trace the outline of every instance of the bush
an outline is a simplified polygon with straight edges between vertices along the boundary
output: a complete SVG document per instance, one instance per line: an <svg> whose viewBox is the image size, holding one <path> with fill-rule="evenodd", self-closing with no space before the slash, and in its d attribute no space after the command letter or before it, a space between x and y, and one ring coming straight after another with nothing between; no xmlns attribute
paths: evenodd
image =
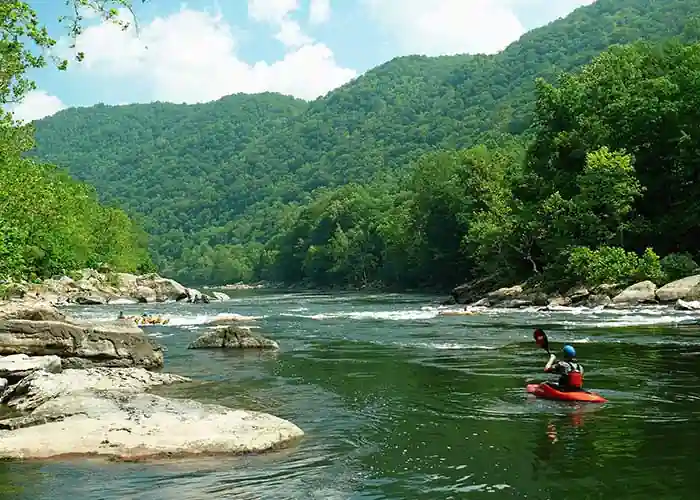
<svg viewBox="0 0 700 500"><path fill-rule="evenodd" d="M631 280L637 270L639 258L634 252L627 252L623 248L603 246L594 251L586 247L574 247L569 253L567 270L580 283L593 286L605 283L625 283Z"/></svg>
<svg viewBox="0 0 700 500"><path fill-rule="evenodd" d="M658 285L666 282L666 275L662 269L661 260L657 254L650 248L647 247L641 258L638 259L637 269L634 276L634 280L637 282L648 280Z"/></svg>
<svg viewBox="0 0 700 500"><path fill-rule="evenodd" d="M623 248L603 246L596 250L592 250L586 247L575 247L569 251L566 269L571 278L578 283L593 286L605 283L614 284L626 284L633 282L648 280L658 284L665 280L666 276L662 269L660 258L651 248L647 248L641 258L634 252L625 251Z"/></svg>
<svg viewBox="0 0 700 500"><path fill-rule="evenodd" d="M670 254L661 259L660 264L666 279L669 282L673 281L695 274L699 272L699 267L690 254L686 252L682 253L676 253Z"/></svg>

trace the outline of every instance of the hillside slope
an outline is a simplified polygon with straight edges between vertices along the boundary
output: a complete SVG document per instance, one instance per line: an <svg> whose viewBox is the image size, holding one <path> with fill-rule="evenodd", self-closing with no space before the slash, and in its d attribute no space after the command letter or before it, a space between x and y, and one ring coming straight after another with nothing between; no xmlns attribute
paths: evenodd
<svg viewBox="0 0 700 500"><path fill-rule="evenodd" d="M425 152L443 148L453 149L501 139L506 134L526 134L530 121L536 76L552 80L556 74L578 68L610 45L644 39L654 41L683 33L700 11L700 0L599 0L595 4L578 9L569 16L527 34L495 56L400 57L376 68L310 104L277 94L231 96L216 102L193 106L160 103L119 107L100 106L68 110L36 123L38 146L33 153L69 170L70 174L94 184L103 199L117 202L131 213L142 215L153 239L158 263L170 262L176 269L182 252L202 244L243 243L252 240L264 241L274 234L287 204L307 203L313 189L372 180L376 176L398 171Z"/></svg>

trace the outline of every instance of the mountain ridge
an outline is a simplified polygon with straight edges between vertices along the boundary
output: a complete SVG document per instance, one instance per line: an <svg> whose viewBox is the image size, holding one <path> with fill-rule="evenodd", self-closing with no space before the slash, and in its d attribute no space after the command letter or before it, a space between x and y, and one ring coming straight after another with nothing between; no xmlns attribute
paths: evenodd
<svg viewBox="0 0 700 500"><path fill-rule="evenodd" d="M404 56L387 61L310 103L275 93L228 96L214 102L192 105L160 103L128 105L125 110L103 106L67 110L36 123L37 146L33 154L67 169L73 176L94 184L101 198L144 218L146 230L151 234L157 262L180 272L183 266L177 264L185 248L222 244L264 243L278 233L286 218L314 199L316 190L403 176L409 164L424 154L444 149L463 149L482 143L493 144L513 136L528 136L531 122L536 77L552 81L559 73L578 69L612 44L643 40L658 40L684 34L689 23L700 13L700 0L601 0L529 32L496 55Z"/></svg>

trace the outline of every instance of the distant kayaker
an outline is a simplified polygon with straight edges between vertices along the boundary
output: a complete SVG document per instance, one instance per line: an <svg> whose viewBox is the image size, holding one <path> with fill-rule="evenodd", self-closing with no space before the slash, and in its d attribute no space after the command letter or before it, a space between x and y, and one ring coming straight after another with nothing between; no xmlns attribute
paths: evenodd
<svg viewBox="0 0 700 500"><path fill-rule="evenodd" d="M564 355L564 360L555 362L556 358L555 354L551 354L544 370L547 373L555 373L560 375L558 384L549 384L561 391L578 391L583 389L583 379L584 371L583 366L576 361L576 353L574 348L570 345L566 345L562 348Z"/></svg>

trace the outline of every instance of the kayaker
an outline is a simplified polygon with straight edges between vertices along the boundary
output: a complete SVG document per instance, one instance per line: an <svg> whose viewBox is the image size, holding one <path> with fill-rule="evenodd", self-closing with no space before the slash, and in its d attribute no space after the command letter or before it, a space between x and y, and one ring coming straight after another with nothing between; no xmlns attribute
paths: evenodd
<svg viewBox="0 0 700 500"><path fill-rule="evenodd" d="M583 380L584 370L582 365L577 362L575 349L570 345L565 345L562 350L564 354L564 360L559 360L555 364L556 356L552 353L544 369L545 373L556 373L560 375L558 384L550 383L548 384L561 391L578 391L583 390Z"/></svg>

